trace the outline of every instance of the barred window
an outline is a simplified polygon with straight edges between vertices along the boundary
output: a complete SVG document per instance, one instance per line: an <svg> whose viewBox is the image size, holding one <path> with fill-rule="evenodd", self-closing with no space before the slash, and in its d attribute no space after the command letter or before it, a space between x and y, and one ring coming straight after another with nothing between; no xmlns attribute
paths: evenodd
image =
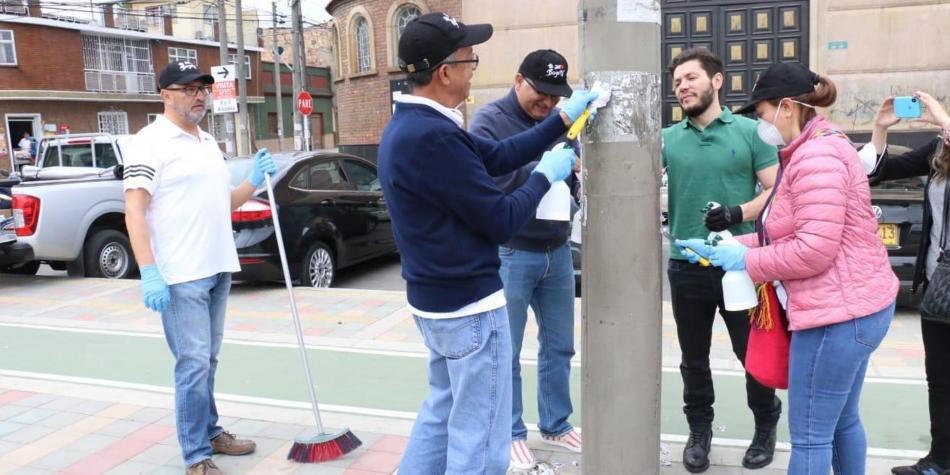
<svg viewBox="0 0 950 475"><path fill-rule="evenodd" d="M98 113L99 132L104 133L108 133L114 135L121 135L129 133L127 112L123 111L103 111Z"/></svg>
<svg viewBox="0 0 950 475"><path fill-rule="evenodd" d="M399 9L395 16L396 38L396 45L398 41L409 22L422 14L420 10L416 5L410 4L406 4Z"/></svg>
<svg viewBox="0 0 950 475"><path fill-rule="evenodd" d="M156 93L155 80L150 47L147 40L140 40L83 34L82 37L86 90L99 92L142 93Z"/></svg>

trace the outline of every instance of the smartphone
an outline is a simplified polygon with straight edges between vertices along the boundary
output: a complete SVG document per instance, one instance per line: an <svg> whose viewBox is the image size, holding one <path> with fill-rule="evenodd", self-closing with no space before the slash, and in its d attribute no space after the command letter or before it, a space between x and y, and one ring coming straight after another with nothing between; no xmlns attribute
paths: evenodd
<svg viewBox="0 0 950 475"><path fill-rule="evenodd" d="M895 115L897 118L908 119L916 119L921 117L921 103L919 98L915 96L896 96L893 102Z"/></svg>

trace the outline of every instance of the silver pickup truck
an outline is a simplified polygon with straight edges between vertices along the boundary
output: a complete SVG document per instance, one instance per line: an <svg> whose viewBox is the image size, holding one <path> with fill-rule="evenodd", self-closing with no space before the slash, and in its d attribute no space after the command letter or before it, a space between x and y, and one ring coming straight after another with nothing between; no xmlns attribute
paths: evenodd
<svg viewBox="0 0 950 475"><path fill-rule="evenodd" d="M77 134L47 137L40 142L37 166L23 166L21 176L22 181L13 187L13 214L18 242L29 245L32 249L35 261L28 266L20 266L19 270L35 273L41 261L47 263L56 270L67 270L70 276L117 278L133 277L137 271L124 222L124 196L121 178L123 155L131 136L115 136L100 133L96 134Z"/></svg>

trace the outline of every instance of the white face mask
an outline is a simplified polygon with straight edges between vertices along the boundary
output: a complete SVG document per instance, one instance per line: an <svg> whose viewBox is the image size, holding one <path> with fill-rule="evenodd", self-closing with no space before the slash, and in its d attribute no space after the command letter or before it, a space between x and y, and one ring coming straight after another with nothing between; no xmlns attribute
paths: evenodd
<svg viewBox="0 0 950 475"><path fill-rule="evenodd" d="M778 107L776 108L776 112L773 117L772 123L759 119L757 123L757 132L760 138L765 143L777 147L781 147L787 145L779 129L774 125L774 121L777 119L781 104L780 102Z"/></svg>

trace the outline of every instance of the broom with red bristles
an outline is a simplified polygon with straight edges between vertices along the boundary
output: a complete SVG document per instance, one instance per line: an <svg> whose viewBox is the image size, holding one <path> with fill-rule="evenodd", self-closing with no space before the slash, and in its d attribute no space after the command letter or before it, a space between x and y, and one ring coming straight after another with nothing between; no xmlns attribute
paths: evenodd
<svg viewBox="0 0 950 475"><path fill-rule="evenodd" d="M358 448L362 443L348 428L332 433L325 432L318 405L313 381L308 359L300 320L295 299L277 211L271 179L269 175L265 173L265 180L268 196L285 283L288 291L290 306L304 370L306 375L311 405L316 424L317 435L309 438L297 438L294 443L288 455L288 459L303 463L314 463L332 460L340 457Z"/></svg>

